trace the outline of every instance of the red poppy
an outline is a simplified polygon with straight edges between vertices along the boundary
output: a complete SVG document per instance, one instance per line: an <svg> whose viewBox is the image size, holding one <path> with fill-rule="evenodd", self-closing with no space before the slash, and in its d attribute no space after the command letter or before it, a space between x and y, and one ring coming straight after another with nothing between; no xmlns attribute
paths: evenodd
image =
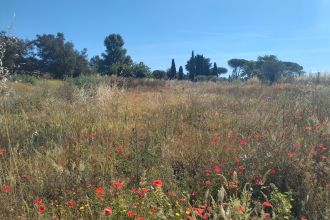
<svg viewBox="0 0 330 220"><path fill-rule="evenodd" d="M110 216L114 213L113 212L111 208L104 208L103 213L105 214L103 215Z"/></svg>
<svg viewBox="0 0 330 220"><path fill-rule="evenodd" d="M144 220L144 217L140 216L139 217L138 216L136 220Z"/></svg>
<svg viewBox="0 0 330 220"><path fill-rule="evenodd" d="M258 186L262 185L262 177L260 176L255 176L254 179L255 184Z"/></svg>
<svg viewBox="0 0 330 220"><path fill-rule="evenodd" d="M6 193L10 191L11 189L11 187L7 185L3 185L2 190L2 191Z"/></svg>
<svg viewBox="0 0 330 220"><path fill-rule="evenodd" d="M4 155L6 151L6 149L4 148L0 148L0 156Z"/></svg>
<svg viewBox="0 0 330 220"><path fill-rule="evenodd" d="M220 167L216 167L215 169L214 167L215 172L217 173L221 173L221 168Z"/></svg>
<svg viewBox="0 0 330 220"><path fill-rule="evenodd" d="M243 139L242 138L239 142L240 145L247 145L247 141L246 141Z"/></svg>
<svg viewBox="0 0 330 220"><path fill-rule="evenodd" d="M300 220L308 220L305 216L301 216Z"/></svg>
<svg viewBox="0 0 330 220"><path fill-rule="evenodd" d="M289 158L294 158L295 157L295 153L293 152L288 152L287 154Z"/></svg>
<svg viewBox="0 0 330 220"><path fill-rule="evenodd" d="M125 185L125 183L121 181L116 181L118 182L113 182L112 184L114 188L118 191L120 191L123 186Z"/></svg>
<svg viewBox="0 0 330 220"><path fill-rule="evenodd" d="M274 175L277 173L277 168L272 168L271 170L271 174Z"/></svg>
<svg viewBox="0 0 330 220"><path fill-rule="evenodd" d="M96 191L96 195L100 200L104 200L105 190L104 188L100 187L98 188L96 188L95 193Z"/></svg>
<svg viewBox="0 0 330 220"><path fill-rule="evenodd" d="M117 153L122 154L120 153L124 153L124 147L122 146L117 146L119 147L115 147L117 148L115 149Z"/></svg>
<svg viewBox="0 0 330 220"><path fill-rule="evenodd" d="M43 205L39 205L37 209L38 212L42 214L46 211L46 207Z"/></svg>
<svg viewBox="0 0 330 220"><path fill-rule="evenodd" d="M37 205L41 205L43 200L41 198L37 198L33 200L33 203Z"/></svg>
<svg viewBox="0 0 330 220"><path fill-rule="evenodd" d="M323 151L327 150L327 147L323 145L322 145L318 148L321 148L319 149ZM0 156L1 154L1 149L0 151Z"/></svg>
<svg viewBox="0 0 330 220"><path fill-rule="evenodd" d="M149 192L149 189L145 188L141 188L143 189L139 189L141 190L138 192L141 197L144 197L147 192Z"/></svg>
<svg viewBox="0 0 330 220"><path fill-rule="evenodd" d="M156 188L157 187L162 187L163 183L162 180L154 180L152 184L152 186Z"/></svg>
<svg viewBox="0 0 330 220"><path fill-rule="evenodd" d="M69 207L72 207L76 205L76 202L72 200L69 200L67 203L68 208Z"/></svg>
<svg viewBox="0 0 330 220"><path fill-rule="evenodd" d="M133 217L137 215L135 212L131 211L130 210L127 214L128 217Z"/></svg>
<svg viewBox="0 0 330 220"><path fill-rule="evenodd" d="M91 134L89 135L90 139L94 139L95 137L95 135L93 134Z"/></svg>
<svg viewBox="0 0 330 220"><path fill-rule="evenodd" d="M264 207L272 207L272 204L269 202L265 201L263 204Z"/></svg>
<svg viewBox="0 0 330 220"><path fill-rule="evenodd" d="M236 206L234 210L238 212L243 213L245 212L245 208L241 206L238 206L237 208Z"/></svg>

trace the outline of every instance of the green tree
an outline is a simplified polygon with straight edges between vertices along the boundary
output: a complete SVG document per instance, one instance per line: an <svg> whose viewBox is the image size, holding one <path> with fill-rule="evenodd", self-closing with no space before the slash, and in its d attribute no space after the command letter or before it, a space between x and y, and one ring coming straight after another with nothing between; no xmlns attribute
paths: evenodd
<svg viewBox="0 0 330 220"><path fill-rule="evenodd" d="M51 73L54 78L63 78L66 76L76 76L82 73L85 73L89 71L88 63L86 59L86 48L81 53L74 49L73 43L69 42L65 42L64 34L58 32L56 36L51 34L45 35L37 35L37 39L35 41L37 51L37 55L39 60L39 65L40 71Z"/></svg>
<svg viewBox="0 0 330 220"><path fill-rule="evenodd" d="M224 74L228 72L227 68L222 67L218 67L217 70L217 74L220 75Z"/></svg>
<svg viewBox="0 0 330 220"><path fill-rule="evenodd" d="M212 75L214 76L218 76L218 68L216 62L214 62L212 70Z"/></svg>
<svg viewBox="0 0 330 220"><path fill-rule="evenodd" d="M257 76L262 80L271 84L279 80L283 72L284 68L283 69L284 66L282 62L278 60L277 56L271 55L266 55L264 56L259 56L256 65Z"/></svg>
<svg viewBox="0 0 330 220"><path fill-rule="evenodd" d="M183 80L184 77L183 68L181 65L179 68L178 76L178 80Z"/></svg>
<svg viewBox="0 0 330 220"><path fill-rule="evenodd" d="M126 55L127 51L123 46L125 44L123 39L121 35L115 34L111 34L105 38L104 43L106 49L105 53L102 53L102 58L100 63L99 71L105 74L109 75L114 74L121 75L123 70L128 66L132 66L133 62L130 56Z"/></svg>
<svg viewBox="0 0 330 220"><path fill-rule="evenodd" d="M173 58L172 60L171 67L168 73L168 76L170 80L173 79L175 79L177 74L177 72L175 62Z"/></svg>
<svg viewBox="0 0 330 220"><path fill-rule="evenodd" d="M151 77L151 71L149 67L147 66L142 62L141 62L137 64L132 65L131 72L132 76L138 78Z"/></svg>
<svg viewBox="0 0 330 220"><path fill-rule="evenodd" d="M152 76L157 79L166 79L167 77L166 71L162 70L155 70L152 72Z"/></svg>
<svg viewBox="0 0 330 220"><path fill-rule="evenodd" d="M232 59L228 61L228 64L233 70L232 74L231 79L236 79L240 78L243 70L244 65L249 61L242 59Z"/></svg>
<svg viewBox="0 0 330 220"><path fill-rule="evenodd" d="M188 72L188 76L191 81L194 81L195 79L196 73L196 69L195 58L194 51L192 51L192 53L191 57L187 62L186 66L185 67Z"/></svg>

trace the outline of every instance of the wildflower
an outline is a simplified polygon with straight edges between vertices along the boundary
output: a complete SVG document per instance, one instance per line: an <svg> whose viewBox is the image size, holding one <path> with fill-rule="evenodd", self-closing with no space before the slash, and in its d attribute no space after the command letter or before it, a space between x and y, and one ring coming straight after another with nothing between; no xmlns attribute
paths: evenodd
<svg viewBox="0 0 330 220"><path fill-rule="evenodd" d="M117 153L121 154L124 153L124 147L122 146L117 146L119 147L115 147L117 148L115 149Z"/></svg>
<svg viewBox="0 0 330 220"><path fill-rule="evenodd" d="M240 157L235 157L235 162L238 163L240 162Z"/></svg>
<svg viewBox="0 0 330 220"><path fill-rule="evenodd" d="M10 191L11 189L11 187L7 185L5 185L2 187L2 191L6 193Z"/></svg>
<svg viewBox="0 0 330 220"><path fill-rule="evenodd" d="M265 201L263 204L264 207L272 207L272 204L269 202Z"/></svg>
<svg viewBox="0 0 330 220"><path fill-rule="evenodd" d="M288 152L287 154L289 158L294 158L295 157L295 153L293 152Z"/></svg>
<svg viewBox="0 0 330 220"><path fill-rule="evenodd" d="M245 212L245 208L241 206L238 206L237 208L236 206L234 210L238 212L243 213Z"/></svg>
<svg viewBox="0 0 330 220"><path fill-rule="evenodd" d="M100 200L104 200L105 190L104 188L100 187L98 188L96 188L95 193L96 191L96 195Z"/></svg>
<svg viewBox="0 0 330 220"><path fill-rule="evenodd" d="M238 172L239 174L243 174L243 173L245 169L245 167L241 165L241 166L238 167Z"/></svg>
<svg viewBox="0 0 330 220"><path fill-rule="evenodd" d="M305 216L301 216L300 220L308 220Z"/></svg>
<svg viewBox="0 0 330 220"><path fill-rule="evenodd" d="M220 134L219 133L215 133L215 135L214 133L211 140L211 144L216 144L220 142Z"/></svg>
<svg viewBox="0 0 330 220"><path fill-rule="evenodd" d="M0 156L4 155L6 153L6 149L4 148L0 148Z"/></svg>
<svg viewBox="0 0 330 220"><path fill-rule="evenodd" d="M320 155L321 159L327 159L328 156L326 155L321 155L321 157Z"/></svg>
<svg viewBox="0 0 330 220"><path fill-rule="evenodd" d="M81 138L82 137L84 139L88 138L87 137L87 135L86 134L82 134Z"/></svg>
<svg viewBox="0 0 330 220"><path fill-rule="evenodd" d="M234 189L236 189L237 188L235 184L233 182L229 181L227 181L229 188Z"/></svg>
<svg viewBox="0 0 330 220"><path fill-rule="evenodd" d="M247 142L243 139L242 138L239 142L240 145L242 146L247 145Z"/></svg>
<svg viewBox="0 0 330 220"><path fill-rule="evenodd" d="M142 188L142 190L141 188L139 192L138 192L141 197L144 197L147 192L149 192L149 189L147 188Z"/></svg>
<svg viewBox="0 0 330 220"><path fill-rule="evenodd" d="M69 207L72 207L76 205L76 202L72 200L69 200L67 203L68 208Z"/></svg>
<svg viewBox="0 0 330 220"><path fill-rule="evenodd" d="M304 127L304 131L311 131L312 129L312 127Z"/></svg>
<svg viewBox="0 0 330 220"><path fill-rule="evenodd" d="M139 191L135 188L134 188L130 190L132 191L130 192L134 193L138 193Z"/></svg>
<svg viewBox="0 0 330 220"><path fill-rule="evenodd" d="M139 217L138 216L136 220L144 220L144 217L140 216Z"/></svg>
<svg viewBox="0 0 330 220"><path fill-rule="evenodd" d="M323 151L327 150L327 147L323 145L322 145L319 147L321 151ZM0 154L1 156L1 152L0 150Z"/></svg>
<svg viewBox="0 0 330 220"><path fill-rule="evenodd" d="M198 194L198 192L197 191L193 191L191 194L191 196L197 196Z"/></svg>
<svg viewBox="0 0 330 220"><path fill-rule="evenodd" d="M262 185L262 177L258 176L255 176L254 179L255 184L258 186Z"/></svg>
<svg viewBox="0 0 330 220"><path fill-rule="evenodd" d="M277 173L277 168L272 168L271 170L271 174L274 175Z"/></svg>
<svg viewBox="0 0 330 220"><path fill-rule="evenodd" d="M110 216L114 213L113 212L111 208L104 208L103 213L105 214L103 215Z"/></svg>
<svg viewBox="0 0 330 220"><path fill-rule="evenodd" d="M154 180L152 184L152 186L156 188L157 187L162 187L163 183L162 180Z"/></svg>
<svg viewBox="0 0 330 220"><path fill-rule="evenodd" d="M43 200L41 198L37 198L33 200L33 203L37 205L41 205Z"/></svg>
<svg viewBox="0 0 330 220"><path fill-rule="evenodd" d="M136 213L132 211L129 211L127 214L128 217L132 217L136 216Z"/></svg>
<svg viewBox="0 0 330 220"><path fill-rule="evenodd" d="M46 207L43 205L39 205L37 209L37 211L41 214L42 214L46 211Z"/></svg>
<svg viewBox="0 0 330 220"><path fill-rule="evenodd" d="M95 134L90 134L89 137L90 139L94 139L95 138Z"/></svg>
<svg viewBox="0 0 330 220"><path fill-rule="evenodd" d="M205 185L208 187L212 185L210 184L212 184L210 180L206 180L205 183Z"/></svg>
<svg viewBox="0 0 330 220"><path fill-rule="evenodd" d="M120 191L123 186L125 185L125 183L121 181L116 181L118 182L113 182L112 184L114 188L118 191Z"/></svg>

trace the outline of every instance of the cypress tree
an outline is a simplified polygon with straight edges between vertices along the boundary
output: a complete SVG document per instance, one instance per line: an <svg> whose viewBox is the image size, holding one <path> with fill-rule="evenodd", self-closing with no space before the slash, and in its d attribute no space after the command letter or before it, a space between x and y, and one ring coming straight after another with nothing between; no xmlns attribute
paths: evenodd
<svg viewBox="0 0 330 220"><path fill-rule="evenodd" d="M178 76L178 80L183 80L184 73L183 72L183 68L181 65L179 68Z"/></svg>
<svg viewBox="0 0 330 220"><path fill-rule="evenodd" d="M176 67L174 59L172 59L171 70L170 68L169 75L169 79L174 79L175 78L177 74Z"/></svg>

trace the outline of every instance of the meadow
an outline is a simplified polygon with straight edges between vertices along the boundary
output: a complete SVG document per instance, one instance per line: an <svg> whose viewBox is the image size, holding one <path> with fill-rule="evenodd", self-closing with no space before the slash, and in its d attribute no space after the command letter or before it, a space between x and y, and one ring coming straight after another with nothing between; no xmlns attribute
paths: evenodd
<svg viewBox="0 0 330 220"><path fill-rule="evenodd" d="M142 80L124 80L110 77L96 78L89 83L73 79L64 81L38 80L34 83L10 82L6 92L0 93L0 219L210 219L302 219L330 219L330 162L329 158L330 128L330 84L310 82L278 83L270 86L254 81L225 83Z"/></svg>

